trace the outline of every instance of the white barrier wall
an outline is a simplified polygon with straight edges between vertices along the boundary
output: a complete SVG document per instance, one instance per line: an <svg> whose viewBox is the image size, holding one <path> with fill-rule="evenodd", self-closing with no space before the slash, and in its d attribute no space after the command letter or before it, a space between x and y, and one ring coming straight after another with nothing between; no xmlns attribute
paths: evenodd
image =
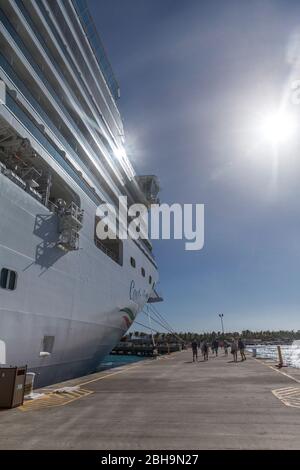
<svg viewBox="0 0 300 470"><path fill-rule="evenodd" d="M6 345L4 341L0 340L0 364L6 364Z"/></svg>

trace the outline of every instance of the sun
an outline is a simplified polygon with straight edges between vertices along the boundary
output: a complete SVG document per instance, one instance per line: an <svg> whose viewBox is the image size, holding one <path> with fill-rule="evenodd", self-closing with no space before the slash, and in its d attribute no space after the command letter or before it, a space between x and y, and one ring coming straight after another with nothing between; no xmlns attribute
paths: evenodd
<svg viewBox="0 0 300 470"><path fill-rule="evenodd" d="M266 115L261 119L261 123L260 128L263 139L266 140L272 144L276 144L288 142L292 140L296 133L298 126L295 116L286 112L280 111L281 112L276 112Z"/></svg>

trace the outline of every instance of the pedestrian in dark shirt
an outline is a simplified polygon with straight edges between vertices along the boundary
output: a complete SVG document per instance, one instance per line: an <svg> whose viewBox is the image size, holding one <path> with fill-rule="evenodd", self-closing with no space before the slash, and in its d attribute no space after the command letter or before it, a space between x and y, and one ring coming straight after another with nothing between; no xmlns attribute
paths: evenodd
<svg viewBox="0 0 300 470"><path fill-rule="evenodd" d="M238 348L240 352L242 360L242 361L246 360L245 351L245 345L241 338L239 338L238 343Z"/></svg>
<svg viewBox="0 0 300 470"><path fill-rule="evenodd" d="M205 340L202 344L201 349L204 359L204 361L208 361L208 345L206 341Z"/></svg>
<svg viewBox="0 0 300 470"><path fill-rule="evenodd" d="M216 340L214 340L212 344L212 348L216 355L217 358L218 354L219 342L216 338Z"/></svg>
<svg viewBox="0 0 300 470"><path fill-rule="evenodd" d="M194 362L198 360L198 345L196 341L197 340L193 340L191 344L193 356L193 362Z"/></svg>

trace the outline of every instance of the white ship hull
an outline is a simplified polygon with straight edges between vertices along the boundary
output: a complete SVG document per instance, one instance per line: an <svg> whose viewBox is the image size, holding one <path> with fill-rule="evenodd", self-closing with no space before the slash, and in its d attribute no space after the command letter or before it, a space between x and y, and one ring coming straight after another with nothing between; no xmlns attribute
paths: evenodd
<svg viewBox="0 0 300 470"><path fill-rule="evenodd" d="M93 371L126 331L152 294L159 275L148 244L125 239L112 254L110 245L100 246L95 241L96 210L101 201L112 202L116 206L120 196L127 195L132 203L139 201L141 191L135 180L135 173L125 153L122 120L116 104L118 88L103 52L97 58L94 45L90 43L89 28L84 22L89 18L83 1L44 2L0 0L0 278L4 271L16 273L16 285L13 290L0 281L0 364L27 365L30 371L36 372L35 387L64 380ZM75 229L75 238L66 242L59 225L61 201L68 207L74 205L85 214ZM31 171L38 181L32 182L28 175Z"/></svg>
<svg viewBox="0 0 300 470"><path fill-rule="evenodd" d="M130 257L134 256L138 265L142 265L156 278L155 269L135 244L129 240L124 242L124 263L121 267L95 246L92 238L95 207L88 206L88 201L81 201L85 211L85 222L81 235L79 251L67 253L53 245L57 239L57 222L55 216L7 178L0 174L0 256L1 264L17 272L17 287L15 291L0 289L0 340L5 344L6 364L17 365L27 364L31 371L37 372L36 385L56 382L87 373L95 369L103 357L108 354L128 328L122 309L129 308L135 315L143 309L144 305L151 293L152 288L146 278L142 278L138 269L133 270L130 264ZM55 336L53 352L49 356L41 357L43 336ZM137 294L131 299L133 291ZM135 283L134 291L132 281Z"/></svg>

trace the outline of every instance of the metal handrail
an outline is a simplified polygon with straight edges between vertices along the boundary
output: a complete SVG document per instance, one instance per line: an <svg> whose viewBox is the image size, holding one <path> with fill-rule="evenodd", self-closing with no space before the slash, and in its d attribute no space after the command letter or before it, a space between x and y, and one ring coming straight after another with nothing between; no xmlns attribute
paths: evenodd
<svg viewBox="0 0 300 470"><path fill-rule="evenodd" d="M99 35L92 18L87 5L86 0L73 0L73 4L78 15L80 19L81 23L89 41L103 75L110 91L115 100L118 100L120 96L120 88L115 76L111 65L99 36Z"/></svg>

